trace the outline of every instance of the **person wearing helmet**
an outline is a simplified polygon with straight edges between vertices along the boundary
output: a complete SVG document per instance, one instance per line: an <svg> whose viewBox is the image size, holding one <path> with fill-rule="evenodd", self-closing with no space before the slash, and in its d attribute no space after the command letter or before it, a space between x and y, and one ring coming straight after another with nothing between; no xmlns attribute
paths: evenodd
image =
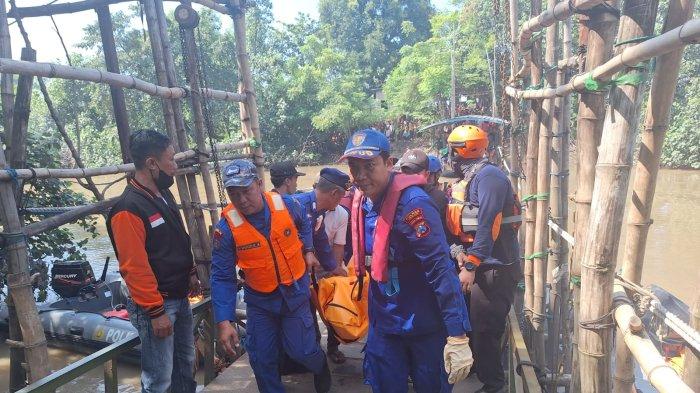
<svg viewBox="0 0 700 393"><path fill-rule="evenodd" d="M500 341L505 330L505 322L513 300L515 287L522 276L520 265L517 232L520 219L519 205L507 175L485 157L489 145L487 133L473 125L457 126L448 137L448 143L454 154L457 171L462 175L462 179L453 185L450 203L447 208L447 226L456 240L451 246L451 255L457 260L460 271L459 276L464 292L468 294L470 317L472 324L472 347L475 357L475 371L483 386L479 392L503 392L507 389L500 351Z"/></svg>
<svg viewBox="0 0 700 393"><path fill-rule="evenodd" d="M390 145L384 134L373 129L366 129L354 133L348 142L342 160L347 160L356 188L351 205L351 228L354 269L360 279L358 284L360 296L366 292L368 296L369 329L363 366L365 381L375 393L407 392L408 378L412 378L414 391L421 393L451 392L453 384L466 377L473 361L466 334L470 329L468 313L436 207L422 188L425 183L425 176L393 172L389 159ZM365 270L370 274L369 282L364 284Z"/></svg>

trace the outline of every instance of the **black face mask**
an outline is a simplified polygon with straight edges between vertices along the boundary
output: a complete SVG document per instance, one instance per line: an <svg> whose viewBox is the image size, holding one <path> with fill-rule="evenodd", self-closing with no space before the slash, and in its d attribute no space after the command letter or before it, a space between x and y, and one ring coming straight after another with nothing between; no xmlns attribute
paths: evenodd
<svg viewBox="0 0 700 393"><path fill-rule="evenodd" d="M155 184L159 190L162 190L170 188L174 183L174 177L167 174L159 168L158 176L153 179Z"/></svg>

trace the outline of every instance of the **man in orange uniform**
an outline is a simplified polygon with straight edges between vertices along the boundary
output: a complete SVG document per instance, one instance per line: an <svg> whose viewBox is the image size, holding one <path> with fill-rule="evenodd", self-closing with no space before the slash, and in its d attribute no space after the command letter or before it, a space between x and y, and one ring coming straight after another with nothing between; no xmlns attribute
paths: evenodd
<svg viewBox="0 0 700 393"><path fill-rule="evenodd" d="M230 322L235 319L236 293L235 267L239 267L245 273L244 298L247 308L247 336L244 343L255 375L260 392L284 392L279 373L280 347L294 360L314 373L316 392L326 392L330 389L331 377L325 355L317 341L309 306L310 288L309 270L320 265L314 254L311 225L302 206L289 196L263 191L263 184L252 161L238 159L231 162L224 170L224 183L231 202L225 209L214 233L211 280L213 309L219 332L219 341L230 354L238 343L238 335Z"/></svg>

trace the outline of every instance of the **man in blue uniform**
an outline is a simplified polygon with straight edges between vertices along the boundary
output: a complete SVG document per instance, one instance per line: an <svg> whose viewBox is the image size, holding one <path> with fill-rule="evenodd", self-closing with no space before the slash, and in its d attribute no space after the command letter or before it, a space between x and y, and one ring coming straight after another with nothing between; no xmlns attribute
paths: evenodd
<svg viewBox="0 0 700 393"><path fill-rule="evenodd" d="M389 157L389 142L383 134L373 129L357 131L348 142L343 159L347 159L354 181L364 196L353 201L352 213L354 217L352 227L355 259L369 264L372 271L369 287L369 312L370 324L364 360L365 382L377 393L408 392L407 380L410 375L415 390L420 393L450 392L453 384L466 377L473 361L466 334L470 329L468 314L455 269L451 259L437 208L420 186L409 186L396 194L393 182L401 181L404 175L393 172ZM395 213L391 218L385 209L394 202ZM387 223L394 223L388 233L382 233ZM376 250L388 250L388 259Z"/></svg>
<svg viewBox="0 0 700 393"><path fill-rule="evenodd" d="M329 242L325 228L324 219L326 212L336 209L350 184L350 179L348 175L335 168L323 168L313 190L308 192L295 194L293 196L306 210L307 217L313 227L313 244L316 251L316 255L324 271L314 272L319 275L324 274L347 276L342 264L337 261ZM327 355L335 363L339 364L345 362L345 356L339 349L340 342L335 336L331 326L326 325L328 331L327 344ZM317 321L315 305L311 301L310 308L315 321ZM318 341L320 341L321 335L317 322L314 325Z"/></svg>
<svg viewBox="0 0 700 393"><path fill-rule="evenodd" d="M259 390L263 392L284 392L279 373L280 347L294 360L314 373L316 392L326 392L330 389L331 379L325 355L315 339L313 320L308 306L310 293L308 271L320 265L314 254L311 225L302 206L291 197L264 191L253 162L245 160L234 160L224 169L224 183L231 202L224 210L214 233L211 280L213 309L219 332L219 341L230 354L238 343L238 336L230 321L235 320L236 292L236 265L245 272L244 300L247 306L247 335L245 345Z"/></svg>

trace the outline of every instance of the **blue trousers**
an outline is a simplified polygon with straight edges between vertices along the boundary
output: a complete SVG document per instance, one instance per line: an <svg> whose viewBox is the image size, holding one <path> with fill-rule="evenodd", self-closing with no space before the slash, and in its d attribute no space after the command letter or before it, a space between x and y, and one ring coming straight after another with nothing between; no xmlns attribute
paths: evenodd
<svg viewBox="0 0 700 393"><path fill-rule="evenodd" d="M364 370L365 384L369 385L374 393L404 393L408 391L408 376L412 378L414 390L418 393L448 393L452 392L452 386L447 381L447 375L444 365L443 351L446 343L446 334L442 332L416 336L404 336L383 334L378 332L370 325L365 350L365 356L363 366Z"/></svg>
<svg viewBox="0 0 700 393"><path fill-rule="evenodd" d="M248 303L247 308L247 323L246 330L247 336L244 343L256 380L259 391L263 393L281 393L285 391L279 374L280 348L284 350L291 359L305 367L316 375L322 371L325 360L325 355L317 341L312 317L308 306L304 304L291 311L285 305L280 313L275 313Z"/></svg>
<svg viewBox="0 0 700 393"><path fill-rule="evenodd" d="M194 368L195 354L192 312L187 298L183 299L166 299L164 303L165 312L173 325L173 334L164 338L154 336L150 318L145 310L134 304L130 298L127 303L127 308L131 322L137 329L141 342L141 384L143 393L195 393L197 385L194 376Z"/></svg>

